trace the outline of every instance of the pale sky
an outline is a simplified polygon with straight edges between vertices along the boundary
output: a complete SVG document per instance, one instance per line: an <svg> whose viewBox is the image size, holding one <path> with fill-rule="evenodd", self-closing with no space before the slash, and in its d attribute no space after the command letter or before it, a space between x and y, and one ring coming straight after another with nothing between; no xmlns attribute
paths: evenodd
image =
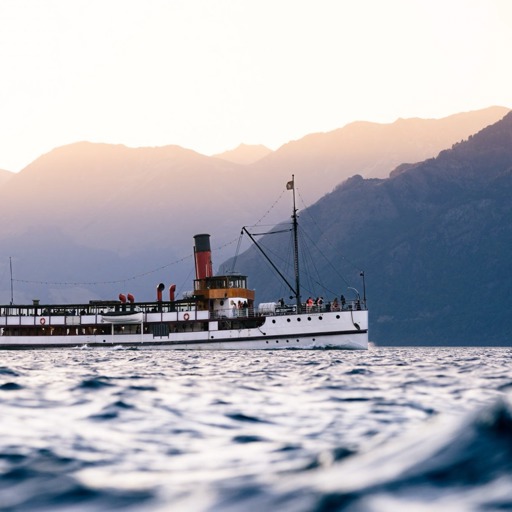
<svg viewBox="0 0 512 512"><path fill-rule="evenodd" d="M512 0L0 0L0 168L16 172L55 147L82 140L140 146L180 145L208 155L237 147L240 143L263 144L273 149L313 132L333 130L355 120L391 123L399 117L439 117L495 105L512 107Z"/></svg>

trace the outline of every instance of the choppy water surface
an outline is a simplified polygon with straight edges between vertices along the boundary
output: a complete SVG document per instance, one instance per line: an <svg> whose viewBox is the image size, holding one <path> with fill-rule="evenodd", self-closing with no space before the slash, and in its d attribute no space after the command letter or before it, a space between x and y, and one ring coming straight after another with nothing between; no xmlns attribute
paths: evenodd
<svg viewBox="0 0 512 512"><path fill-rule="evenodd" d="M0 353L0 511L70 510L75 511L132 510L243 511L251 510L318 511L504 510L512 508L512 408L508 399L512 384L512 349L480 348L375 348L367 352L321 351L211 352L66 350Z"/></svg>

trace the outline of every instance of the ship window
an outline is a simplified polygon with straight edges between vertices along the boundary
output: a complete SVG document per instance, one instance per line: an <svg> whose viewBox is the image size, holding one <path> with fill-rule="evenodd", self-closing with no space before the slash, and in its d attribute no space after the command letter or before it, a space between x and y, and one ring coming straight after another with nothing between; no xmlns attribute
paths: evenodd
<svg viewBox="0 0 512 512"><path fill-rule="evenodd" d="M245 288L247 287L246 282L246 278L244 277L238 276L240 277L229 277L229 287L234 288Z"/></svg>

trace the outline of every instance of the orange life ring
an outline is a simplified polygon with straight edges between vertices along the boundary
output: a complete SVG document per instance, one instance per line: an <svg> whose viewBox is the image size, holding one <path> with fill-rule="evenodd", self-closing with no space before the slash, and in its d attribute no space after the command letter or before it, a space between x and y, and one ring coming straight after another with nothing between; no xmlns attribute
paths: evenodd
<svg viewBox="0 0 512 512"><path fill-rule="evenodd" d="M40 320L40 324L43 325L45 325L46 320L44 319L46 318L41 318Z"/></svg>
<svg viewBox="0 0 512 512"><path fill-rule="evenodd" d="M190 317L191 316L187 313L185 313L183 318L184 318L185 321L188 321Z"/></svg>

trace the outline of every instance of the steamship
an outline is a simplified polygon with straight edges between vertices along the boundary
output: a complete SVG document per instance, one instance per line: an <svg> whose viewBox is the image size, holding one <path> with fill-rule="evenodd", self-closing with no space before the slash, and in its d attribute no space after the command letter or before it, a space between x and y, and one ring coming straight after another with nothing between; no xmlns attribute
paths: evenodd
<svg viewBox="0 0 512 512"><path fill-rule="evenodd" d="M157 286L156 301L138 303L131 294L120 294L117 300L93 301L83 304L49 305L34 301L29 305L0 305L0 349L104 348L151 349L189 349L212 350L237 349L311 349L315 348L368 349L368 311L366 305L366 297L326 304L310 304L301 300L297 250L295 250L295 285L289 285L296 297L293 304L267 302L255 305L255 291L248 288L247 276L236 274L214 275L212 268L210 237L207 233L194 236L195 277L193 290L180 299L175 298L175 285L170 286L165 301L163 296L166 286L162 283ZM297 249L297 213L293 178L286 186L293 191L293 232Z"/></svg>

